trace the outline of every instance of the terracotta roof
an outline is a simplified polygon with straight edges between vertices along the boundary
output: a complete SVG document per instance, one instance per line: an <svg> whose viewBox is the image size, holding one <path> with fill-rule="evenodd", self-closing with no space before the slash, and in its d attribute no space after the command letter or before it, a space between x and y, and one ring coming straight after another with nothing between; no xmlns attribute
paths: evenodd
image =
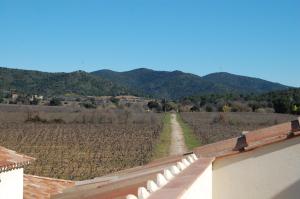
<svg viewBox="0 0 300 199"><path fill-rule="evenodd" d="M202 146L198 147L193 150L196 155L202 157L221 157L229 155L237 154L241 152L255 149L255 148L263 146L295 137L300 135L299 119L294 121L273 126L266 128L261 129L248 132L244 134L240 137L233 138ZM240 143L244 141L244 147L239 150L237 148ZM292 127L296 122L296 128Z"/></svg>
<svg viewBox="0 0 300 199"><path fill-rule="evenodd" d="M66 180L55 179L51 178L37 176L24 174L24 199L43 199L50 198L50 196L61 193L65 189L71 187L75 185L75 182Z"/></svg>
<svg viewBox="0 0 300 199"><path fill-rule="evenodd" d="M34 158L24 155L17 153L16 152L0 146L0 172L6 171L11 169L18 168L22 167L30 163L30 161L34 160Z"/></svg>
<svg viewBox="0 0 300 199"><path fill-rule="evenodd" d="M56 195L52 198L61 199L68 199L70 198L75 199L79 198L84 199L102 199L121 198L125 198L129 194L133 194L137 195L137 191L138 187L142 186L146 186L147 181L156 177L157 173L161 172L167 167L173 165L177 162L182 159L183 156L174 156L157 160L151 163L144 166L137 167L125 170L109 175L91 180L76 183L80 185L67 189L61 194Z"/></svg>

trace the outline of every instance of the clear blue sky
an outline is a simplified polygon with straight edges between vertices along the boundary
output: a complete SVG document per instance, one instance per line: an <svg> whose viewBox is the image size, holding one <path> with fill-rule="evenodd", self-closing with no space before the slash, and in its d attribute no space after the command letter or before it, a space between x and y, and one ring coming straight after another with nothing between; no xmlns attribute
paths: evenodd
<svg viewBox="0 0 300 199"><path fill-rule="evenodd" d="M159 0L109 0L105 1L99 0L34 0L0 0L0 66L47 71L63 71L67 72L77 70L93 71L105 68L121 71L144 67L160 70L178 70L203 75L213 72L224 71L244 75L257 77L294 86L300 86L300 0L282 0L238 0L234 1L228 0L217 1L211 0L206 1L196 0Z"/></svg>

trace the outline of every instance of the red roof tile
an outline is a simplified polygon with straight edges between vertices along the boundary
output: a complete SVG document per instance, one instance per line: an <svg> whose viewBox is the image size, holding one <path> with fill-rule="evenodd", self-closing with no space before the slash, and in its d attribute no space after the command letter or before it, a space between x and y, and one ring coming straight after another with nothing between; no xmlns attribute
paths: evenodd
<svg viewBox="0 0 300 199"><path fill-rule="evenodd" d="M75 182L66 180L55 179L51 178L37 176L24 174L24 199L43 199L50 198L50 196L60 193L65 189L71 187L75 185Z"/></svg>
<svg viewBox="0 0 300 199"><path fill-rule="evenodd" d="M0 146L0 172L3 171L5 171L11 169L22 167L30 163L30 161L34 160L34 158L24 155L17 153L16 152Z"/></svg>

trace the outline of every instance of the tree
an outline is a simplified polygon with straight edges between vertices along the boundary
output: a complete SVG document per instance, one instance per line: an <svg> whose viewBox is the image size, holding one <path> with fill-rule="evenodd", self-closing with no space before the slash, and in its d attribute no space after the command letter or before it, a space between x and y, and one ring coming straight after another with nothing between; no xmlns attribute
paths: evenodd
<svg viewBox="0 0 300 199"><path fill-rule="evenodd" d="M258 109L261 108L260 103L256 101L250 101L248 104L250 108L251 106L252 111L255 112L257 108Z"/></svg>
<svg viewBox="0 0 300 199"><path fill-rule="evenodd" d="M60 99L58 98L52 98L49 103L49 106L58 106L62 105L62 103Z"/></svg>
<svg viewBox="0 0 300 199"><path fill-rule="evenodd" d="M194 106L190 108L190 111L195 112L199 112L201 110L196 106Z"/></svg>
<svg viewBox="0 0 300 199"><path fill-rule="evenodd" d="M289 100L285 98L278 98L274 100L273 103L274 108L276 113L290 113L290 108L291 106Z"/></svg>
<svg viewBox="0 0 300 199"><path fill-rule="evenodd" d="M222 109L224 113L225 112L230 112L231 111L231 107L226 104L225 104Z"/></svg>
<svg viewBox="0 0 300 199"><path fill-rule="evenodd" d="M149 109L152 109L150 110L154 109L158 109L160 106L158 102L156 101L149 101L147 105Z"/></svg>
<svg viewBox="0 0 300 199"><path fill-rule="evenodd" d="M39 99L35 98L34 97L32 101L30 101L31 106L32 105L38 105L40 101Z"/></svg>
<svg viewBox="0 0 300 199"><path fill-rule="evenodd" d="M111 97L110 100L113 104L118 105L120 100L119 99L115 97Z"/></svg>
<svg viewBox="0 0 300 199"><path fill-rule="evenodd" d="M205 108L206 112L212 112L213 110L213 108L209 105L208 104Z"/></svg>
<svg viewBox="0 0 300 199"><path fill-rule="evenodd" d="M168 101L164 99L161 103L162 103L162 107L163 111L167 111L176 110L177 112L177 106L174 102L170 101Z"/></svg>
<svg viewBox="0 0 300 199"><path fill-rule="evenodd" d="M292 113L295 114L300 114L300 105L294 104L292 107Z"/></svg>

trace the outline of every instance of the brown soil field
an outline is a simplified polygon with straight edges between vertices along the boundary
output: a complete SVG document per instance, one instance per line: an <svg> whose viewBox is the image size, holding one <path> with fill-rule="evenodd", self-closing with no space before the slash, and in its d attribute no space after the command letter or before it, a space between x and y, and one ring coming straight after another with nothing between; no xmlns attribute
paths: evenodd
<svg viewBox="0 0 300 199"><path fill-rule="evenodd" d="M238 136L244 131L248 131L270 126L289 121L296 119L296 116L286 114L264 113L258 113L246 112L234 113L202 112L184 112L180 114L183 120L190 126L192 130L199 139L202 145L207 144L226 139Z"/></svg>
<svg viewBox="0 0 300 199"><path fill-rule="evenodd" d="M25 173L44 176L75 180L89 179L123 169L145 164L152 158L153 147L157 141L162 128L162 115L153 113L144 113L131 110L66 110L63 108L53 107L49 107L42 109L33 108L29 106L11 107L0 106L0 145L16 151L36 158L36 160L25 169Z"/></svg>

